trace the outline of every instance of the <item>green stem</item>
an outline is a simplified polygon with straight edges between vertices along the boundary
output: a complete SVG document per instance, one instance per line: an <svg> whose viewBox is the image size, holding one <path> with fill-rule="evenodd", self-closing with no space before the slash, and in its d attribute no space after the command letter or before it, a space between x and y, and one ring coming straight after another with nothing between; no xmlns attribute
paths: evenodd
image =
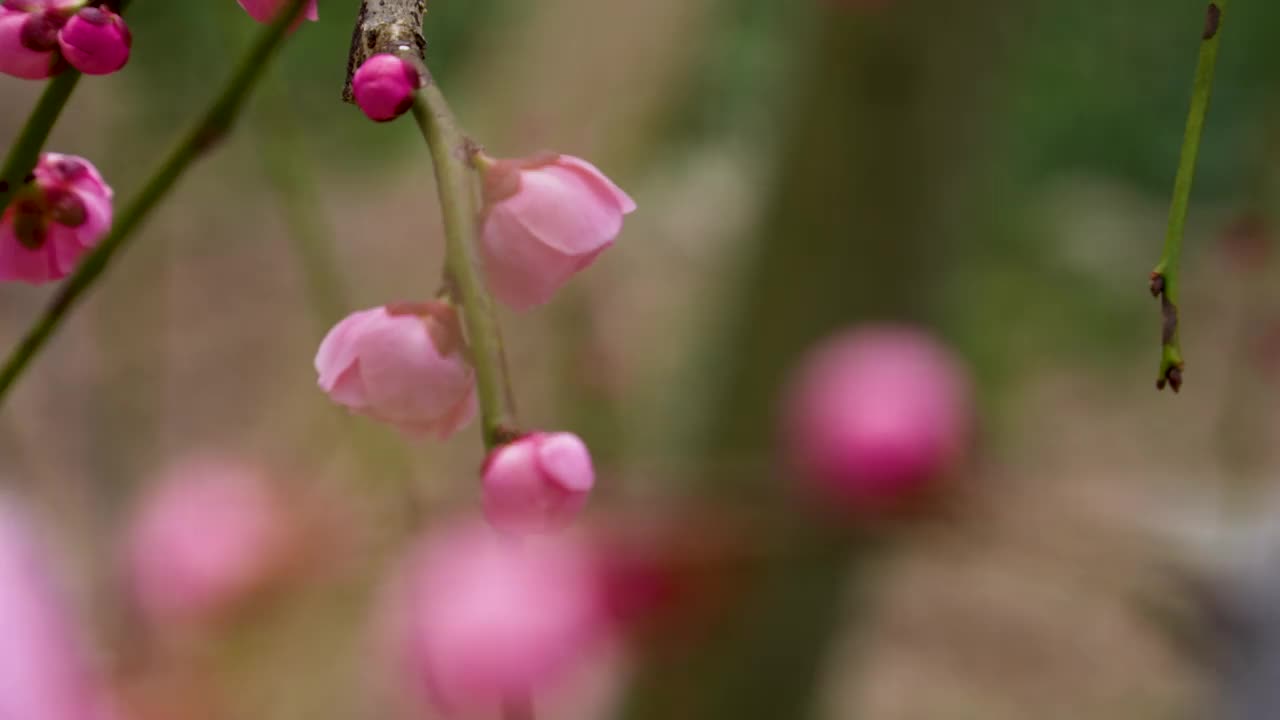
<svg viewBox="0 0 1280 720"><path fill-rule="evenodd" d="M81 77L81 73L69 70L50 80L23 128L11 147L0 171L0 215L12 199L27 182L51 131Z"/></svg>
<svg viewBox="0 0 1280 720"><path fill-rule="evenodd" d="M507 382L503 359L502 343L493 304L480 273L473 246L476 235L476 212L473 200L474 180L469 162L471 143L460 130L439 88L432 81L415 96L413 114L430 149L437 179L446 235L446 271L462 308L462 316L475 368L485 446L490 449L506 441L511 430L512 414L506 392Z"/></svg>
<svg viewBox="0 0 1280 720"><path fill-rule="evenodd" d="M1213 0L1208 6L1195 75L1192 97L1174 187L1164 248L1162 258L1152 274L1152 293L1161 298L1163 316L1162 349L1157 387L1162 388L1168 383L1176 393L1181 386L1183 362L1179 338L1179 312L1181 253L1189 204L1206 117L1210 102L1225 15L1229 0Z"/></svg>
<svg viewBox="0 0 1280 720"><path fill-rule="evenodd" d="M118 214L111 231L81 262L0 369L0 404L31 361L102 274L117 251L123 247L150 212L168 193L179 178L193 162L202 156L230 130L252 88L287 35L289 27L307 0L291 0L276 20L263 30L226 85L195 126L163 162L130 205Z"/></svg>

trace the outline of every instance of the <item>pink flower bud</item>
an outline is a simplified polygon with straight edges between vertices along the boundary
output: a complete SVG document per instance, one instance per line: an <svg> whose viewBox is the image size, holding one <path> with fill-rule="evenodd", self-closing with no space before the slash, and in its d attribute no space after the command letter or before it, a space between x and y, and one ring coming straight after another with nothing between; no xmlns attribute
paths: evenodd
<svg viewBox="0 0 1280 720"><path fill-rule="evenodd" d="M134 598L145 617L158 624L187 623L212 620L238 609L283 575L291 562L295 534L292 520L258 469L225 458L192 458L169 468L142 500L129 527L123 560Z"/></svg>
<svg viewBox="0 0 1280 720"><path fill-rule="evenodd" d="M496 298L514 309L523 310L545 303L578 272L589 266L615 239L622 229L623 216L637 209L631 198L588 162L563 154L519 160L488 161L484 169L484 208L480 248L489 283Z"/></svg>
<svg viewBox="0 0 1280 720"><path fill-rule="evenodd" d="M255 20L261 23L270 23L289 4L290 0L237 0L242 8ZM318 11L317 0L310 0L295 24L294 29L301 23L303 18L312 21L318 20Z"/></svg>
<svg viewBox="0 0 1280 720"><path fill-rule="evenodd" d="M353 91L356 103L371 120L384 122L396 119L412 106L414 93L422 84L421 75L411 62L392 54L382 53L369 58L357 71L353 79Z"/></svg>
<svg viewBox="0 0 1280 720"><path fill-rule="evenodd" d="M0 6L0 73L24 79L43 79L56 75L64 66L58 51L57 34L63 20L55 13L33 5L29 8L15 4L5 4Z"/></svg>
<svg viewBox="0 0 1280 720"><path fill-rule="evenodd" d="M92 667L90 656L49 560L39 545L26 517L7 499L0 502L0 637L5 638L0 644L0 718L28 718L44 720L109 720L115 716L104 684Z"/></svg>
<svg viewBox="0 0 1280 720"><path fill-rule="evenodd" d="M106 8L86 7L70 19L58 34L58 41L65 59L78 70L88 75L106 75L120 70L128 62L132 38L123 18Z"/></svg>
<svg viewBox="0 0 1280 720"><path fill-rule="evenodd" d="M847 509L876 511L898 505L923 490L955 466L968 446L971 426L971 386L965 367L950 351L924 332L906 327L872 326L845 332L823 342L802 363L788 391L784 431L792 463L824 500L834 501Z"/></svg>
<svg viewBox="0 0 1280 720"><path fill-rule="evenodd" d="M493 711L510 692L544 695L564 686L590 657L607 630L592 556L579 546L563 539L516 545L479 522L463 521L444 526L424 538L406 561L393 584L386 627L410 693L453 715Z"/></svg>
<svg viewBox="0 0 1280 720"><path fill-rule="evenodd" d="M505 532L523 534L552 532L568 526L584 505L595 480L594 468L588 449L579 437L570 433L533 433L494 450L487 459L483 471L484 498L483 503L485 516L493 526Z"/></svg>
<svg viewBox="0 0 1280 720"><path fill-rule="evenodd" d="M110 231L113 214L112 204L113 194L94 167L84 158L53 153L43 154L33 172L34 180L18 192L0 219L0 280L18 280L35 284L63 278L72 271L81 257Z"/></svg>
<svg viewBox="0 0 1280 720"><path fill-rule="evenodd" d="M351 314L334 327L323 340L315 360L320 386L333 401L353 411L390 424L411 436L434 435L444 440L466 425L476 413L473 370L464 357L462 335L454 308L444 302L383 306Z"/></svg>

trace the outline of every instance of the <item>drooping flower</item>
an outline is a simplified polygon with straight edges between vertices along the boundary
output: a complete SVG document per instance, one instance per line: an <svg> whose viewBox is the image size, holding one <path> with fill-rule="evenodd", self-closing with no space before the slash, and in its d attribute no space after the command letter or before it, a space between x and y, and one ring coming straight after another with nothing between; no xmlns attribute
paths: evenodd
<svg viewBox="0 0 1280 720"><path fill-rule="evenodd" d="M63 56L73 67L88 75L104 75L113 73L124 67L129 60L132 37L122 17L106 8L94 7L85 7L72 17L58 33L58 40Z"/></svg>
<svg viewBox="0 0 1280 720"><path fill-rule="evenodd" d="M412 106L414 93L422 84L422 77L418 69L409 61L389 53L380 53L368 59L362 64L353 77L353 92L356 103L369 118L379 123L396 119Z"/></svg>
<svg viewBox="0 0 1280 720"><path fill-rule="evenodd" d="M160 625L202 623L238 609L286 573L294 553L295 528L292 520L260 469L229 457L191 457L168 468L141 502L130 525L123 560L134 598L146 618Z"/></svg>
<svg viewBox="0 0 1280 720"><path fill-rule="evenodd" d="M52 153L42 155L33 173L34 179L18 191L0 219L0 280L17 280L35 284L63 278L72 271L81 257L102 239L111 227L113 194L93 165L83 158Z"/></svg>
<svg viewBox="0 0 1280 720"><path fill-rule="evenodd" d="M0 644L0 717L48 720L111 720L115 715L105 684L94 668L88 648L58 581L52 563L38 540L27 516L9 499L0 497L0 637L5 638Z"/></svg>
<svg viewBox="0 0 1280 720"><path fill-rule="evenodd" d="M550 155L518 160L494 160L477 156L484 174L484 203L480 249L490 288L499 301L519 311L545 303L577 273L592 264L602 251L610 247L622 229L623 217L637 209L631 198L591 164L574 156Z"/></svg>
<svg viewBox="0 0 1280 720"><path fill-rule="evenodd" d="M476 412L474 372L464 357L462 333L453 306L438 302L384 306L353 313L335 326L323 340L315 360L319 386L335 402L361 414L392 425L407 434L417 436L433 435L444 440L468 423Z"/></svg>
<svg viewBox="0 0 1280 720"><path fill-rule="evenodd" d="M842 333L819 344L799 367L785 397L784 439L793 468L807 481L806 485L824 501L853 510L879 510L898 505L931 486L961 460L971 437L972 393L968 373L958 359L943 345L920 329L892 326L869 326Z"/></svg>
<svg viewBox="0 0 1280 720"><path fill-rule="evenodd" d="M578 436L570 433L532 433L494 450L486 460L482 475L484 494L483 503L485 516L493 526L505 532L516 534L545 533L561 529L569 525L584 505L595 480L593 464L587 447Z"/></svg>
<svg viewBox="0 0 1280 720"><path fill-rule="evenodd" d="M448 715L466 715L496 708L509 693L542 695L571 679L607 632L608 624L602 605L594 558L585 549L563 538L516 545L478 521L457 521L434 530L420 541L395 578L384 626L410 693L431 703Z"/></svg>
<svg viewBox="0 0 1280 720"><path fill-rule="evenodd" d="M291 0L237 0L241 7L255 20L261 23L269 23L274 20L279 13L286 9ZM317 0L310 0L300 15L295 27L304 19L312 21L318 21L318 11Z"/></svg>

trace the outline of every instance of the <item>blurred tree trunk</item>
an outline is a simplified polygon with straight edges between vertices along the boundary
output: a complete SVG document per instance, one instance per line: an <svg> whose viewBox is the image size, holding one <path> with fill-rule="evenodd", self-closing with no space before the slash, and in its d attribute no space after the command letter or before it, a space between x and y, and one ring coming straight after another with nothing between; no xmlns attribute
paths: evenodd
<svg viewBox="0 0 1280 720"><path fill-rule="evenodd" d="M769 204L765 209L752 259L712 366L721 383L710 423L696 452L711 467L731 468L731 472L708 471L702 491L723 499L757 497L762 514L777 503L786 481L771 474L777 395L788 370L811 343L844 326L867 319L929 323L939 318L949 258L963 240L974 211L993 207L982 199L981 140L992 113L986 88L1010 4L1004 0L952 3L902 1L878 11L835 8L835 1L824 3L810 42L797 45L812 52L790 85L796 96L785 99L786 129ZM636 720L805 718L817 714L815 690L828 645L849 610L845 589L864 586L874 552L866 541L813 529L781 531L782 559L757 569L695 653L646 658L624 716Z"/></svg>

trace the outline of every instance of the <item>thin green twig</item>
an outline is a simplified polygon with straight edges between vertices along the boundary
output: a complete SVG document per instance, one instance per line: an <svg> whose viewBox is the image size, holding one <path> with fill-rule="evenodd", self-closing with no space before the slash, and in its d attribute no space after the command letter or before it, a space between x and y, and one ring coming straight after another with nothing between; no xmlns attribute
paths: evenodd
<svg viewBox="0 0 1280 720"><path fill-rule="evenodd" d="M0 170L0 215L4 212L11 200L27 182L51 131L81 77L80 72L68 70L49 81L18 136L11 147Z"/></svg>
<svg viewBox="0 0 1280 720"><path fill-rule="evenodd" d="M505 389L508 385L503 360L502 342L492 300L481 276L478 261L474 254L477 212L474 203L474 178L469 164L472 144L459 128L443 95L432 80L415 95L413 114L430 149L437 180L446 234L446 271L459 303L475 370L485 445L491 449L509 440L513 418Z"/></svg>
<svg viewBox="0 0 1280 720"><path fill-rule="evenodd" d="M101 276L116 253L123 247L150 212L168 193L188 167L212 148L230 129L249 94L274 54L284 40L293 21L307 0L291 0L276 19L263 30L222 90L183 141L175 147L151 177L133 202L118 214L111 231L81 262L0 369L0 404L4 401L15 382L85 294Z"/></svg>
<svg viewBox="0 0 1280 720"><path fill-rule="evenodd" d="M1191 101L1172 198L1167 232L1162 258L1151 274L1151 293L1162 301L1162 349L1157 388L1162 389L1168 384L1176 393L1182 385L1184 364L1180 344L1179 298L1181 281L1180 272L1181 253L1190 198L1207 112L1209 107L1228 0L1215 0L1208 5L1196 71Z"/></svg>

